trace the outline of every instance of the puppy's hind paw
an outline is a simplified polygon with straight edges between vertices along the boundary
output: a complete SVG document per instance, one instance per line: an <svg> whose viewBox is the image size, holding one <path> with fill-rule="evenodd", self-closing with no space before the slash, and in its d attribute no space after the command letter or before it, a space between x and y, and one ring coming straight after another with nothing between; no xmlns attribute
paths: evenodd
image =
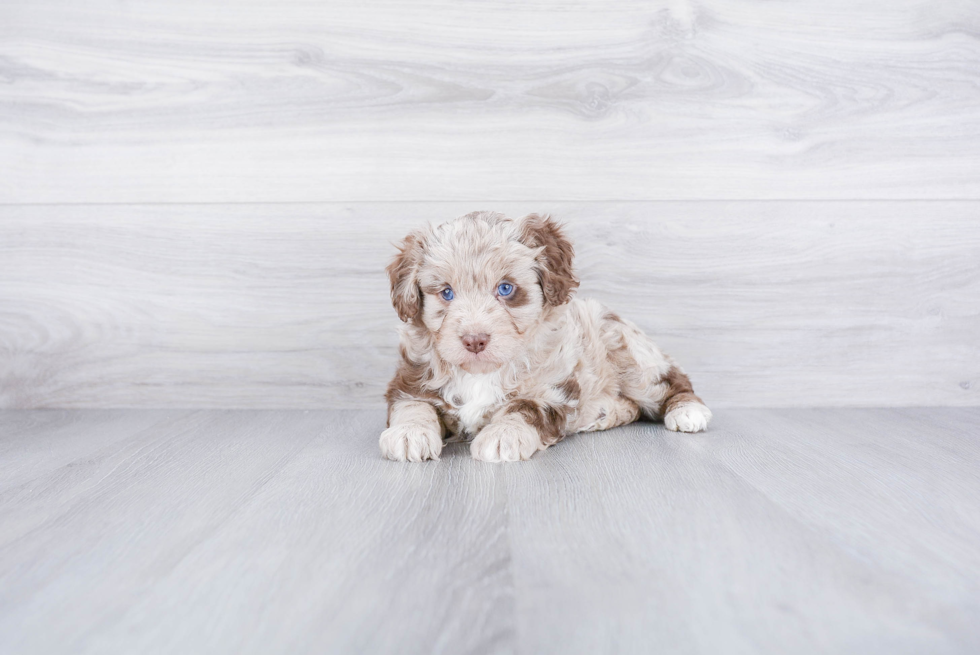
<svg viewBox="0 0 980 655"><path fill-rule="evenodd" d="M408 423L393 426L383 431L380 437L379 443L382 455L389 460L419 462L430 459L438 460L443 446L441 436L438 430L424 424Z"/></svg>
<svg viewBox="0 0 980 655"><path fill-rule="evenodd" d="M708 423L712 416L711 411L704 405L700 403L687 403L671 409L665 416L664 421L665 426L668 430L692 433L706 430Z"/></svg>

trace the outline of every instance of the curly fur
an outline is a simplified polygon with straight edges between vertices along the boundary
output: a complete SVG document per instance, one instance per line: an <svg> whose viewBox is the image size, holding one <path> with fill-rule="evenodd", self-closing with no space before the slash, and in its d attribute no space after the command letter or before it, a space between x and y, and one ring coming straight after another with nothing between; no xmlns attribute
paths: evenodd
<svg viewBox="0 0 980 655"><path fill-rule="evenodd" d="M393 304L402 323L399 367L387 390L388 426L380 441L383 456L404 462L438 458L445 439L470 439L472 457L488 461L524 460L573 432L603 430L634 421L641 417L662 418L668 429L693 432L706 429L711 415L680 368L631 322L624 320L595 301L572 298L579 284L572 266L574 251L558 223L549 217L532 214L516 221L494 212L475 212L438 226L424 228L405 237L388 269ZM489 337L485 350L471 353L461 338L478 333ZM514 285L514 291L505 297L496 292L502 280ZM449 286L455 295L449 302L440 295Z"/></svg>

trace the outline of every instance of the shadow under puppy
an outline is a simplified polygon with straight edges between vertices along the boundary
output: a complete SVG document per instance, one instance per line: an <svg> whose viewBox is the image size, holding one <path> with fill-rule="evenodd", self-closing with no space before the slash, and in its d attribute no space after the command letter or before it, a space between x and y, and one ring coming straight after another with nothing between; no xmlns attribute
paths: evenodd
<svg viewBox="0 0 980 655"><path fill-rule="evenodd" d="M532 214L516 221L494 212L475 212L435 227L429 227L409 234L400 245L400 252L388 267L393 304L401 320L399 367L387 390L388 427L380 436L381 453L388 459L415 461L438 458L446 437L470 439L473 458L490 462L523 460L574 432L603 430L635 421L641 416L662 418L667 429L694 433L706 429L712 413L694 393L687 375L636 326L592 300L571 299L578 282L572 268L573 248L553 219Z"/></svg>

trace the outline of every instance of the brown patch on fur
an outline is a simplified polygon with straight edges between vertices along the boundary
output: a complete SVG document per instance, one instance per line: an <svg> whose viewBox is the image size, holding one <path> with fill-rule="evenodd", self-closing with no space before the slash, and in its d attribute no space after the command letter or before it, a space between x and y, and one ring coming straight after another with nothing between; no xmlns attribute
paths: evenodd
<svg viewBox="0 0 980 655"><path fill-rule="evenodd" d="M446 431L446 434L455 435L459 434L459 422L456 414L448 411L441 411L437 406L437 413Z"/></svg>
<svg viewBox="0 0 980 655"><path fill-rule="evenodd" d="M437 392L427 388L423 385L429 376L429 370L426 365L414 362L408 359L404 348L400 348L401 360L395 375L389 384L385 396L388 404L387 417L387 423L390 428L392 406L399 401L413 400L427 403L433 406L444 426L451 432L456 432L457 422L448 412L451 408Z"/></svg>
<svg viewBox="0 0 980 655"><path fill-rule="evenodd" d="M676 366L672 366L661 380L661 383L666 383L668 386L664 399L661 406L661 415L665 415L674 408L680 405L693 402L702 403L701 399L694 394L692 385L687 375L680 371Z"/></svg>
<svg viewBox="0 0 980 655"><path fill-rule="evenodd" d="M420 236L415 232L405 237L399 247L399 252L393 259L386 269L390 281L392 303L400 319L405 322L421 320L423 301L423 296L418 284L418 269L421 264L424 252L424 244Z"/></svg>
<svg viewBox="0 0 980 655"><path fill-rule="evenodd" d="M573 272L572 262L574 255L573 246L565 237L559 224L548 216L531 214L522 219L521 232L521 242L532 248L544 248L538 259L538 276L546 303L555 306L565 304L570 300L572 293L580 284Z"/></svg>
<svg viewBox="0 0 980 655"><path fill-rule="evenodd" d="M525 289L515 285L514 290L510 296L504 298L506 305L512 307L521 307L526 305L530 302L530 298Z"/></svg>
<svg viewBox="0 0 980 655"><path fill-rule="evenodd" d="M578 401L581 396L581 388L575 377L570 377L556 387L562 391L566 398L566 402L570 402Z"/></svg>
<svg viewBox="0 0 980 655"><path fill-rule="evenodd" d="M390 423L391 409L396 402L406 400L417 400L434 404L441 401L441 397L435 392L425 388L423 385L428 369L423 365L412 362L403 357L394 377L388 385L385 397L388 404L388 419Z"/></svg>
<svg viewBox="0 0 980 655"><path fill-rule="evenodd" d="M620 339L620 344L617 348L611 349L607 352L608 359L613 365L616 371L621 374L635 370L638 365L636 360L630 352L626 344L625 340Z"/></svg>
<svg viewBox="0 0 980 655"><path fill-rule="evenodd" d="M616 322L621 323L623 322L620 316L614 312L610 311L603 316L604 320Z"/></svg>
<svg viewBox="0 0 980 655"><path fill-rule="evenodd" d="M530 400L520 399L511 402L504 411L508 413L519 413L527 423L537 431L544 445L549 446L561 441L565 435L566 413L563 409L548 405L542 405Z"/></svg>

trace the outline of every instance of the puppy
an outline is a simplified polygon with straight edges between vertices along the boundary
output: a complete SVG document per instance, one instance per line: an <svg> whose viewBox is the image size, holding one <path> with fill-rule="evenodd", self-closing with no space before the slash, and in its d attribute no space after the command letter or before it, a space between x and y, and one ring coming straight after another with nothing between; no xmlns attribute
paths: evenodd
<svg viewBox="0 0 980 655"><path fill-rule="evenodd" d="M497 212L475 212L444 224L410 233L400 245L400 251L388 267L393 306L403 323L400 330L400 363L387 391L388 427L379 437L382 456L399 462L438 459L446 438L471 440L471 457L490 462L525 460L574 432L603 430L635 421L640 417L661 418L669 430L692 432L705 430L712 414L693 390L687 375L638 328L592 300L571 298L579 283L572 269L573 249L555 220L534 214L514 221Z"/></svg>

